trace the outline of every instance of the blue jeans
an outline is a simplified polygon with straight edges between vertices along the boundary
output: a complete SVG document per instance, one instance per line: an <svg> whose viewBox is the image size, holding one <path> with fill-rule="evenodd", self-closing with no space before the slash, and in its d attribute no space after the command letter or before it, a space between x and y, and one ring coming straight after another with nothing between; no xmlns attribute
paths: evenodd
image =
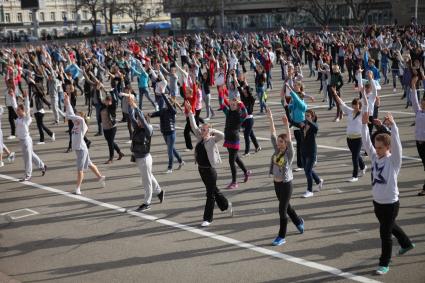
<svg viewBox="0 0 425 283"><path fill-rule="evenodd" d="M264 86L260 87L256 87L256 91L260 106L260 112L264 112L264 111L266 107L266 105L264 99Z"/></svg>
<svg viewBox="0 0 425 283"><path fill-rule="evenodd" d="M150 101L153 106L154 107L155 107L155 103L153 99L151 97L149 93L148 88L143 88L139 87L139 98L138 96L139 102L139 109L142 109L143 103L143 96L147 96L145 97Z"/></svg>
<svg viewBox="0 0 425 283"><path fill-rule="evenodd" d="M182 161L181 157L175 148L175 144L176 136L175 131L174 131L167 133L163 133L163 136L165 141L167 145L167 151L169 159L168 165L168 169L172 169L173 165L173 157L174 155L180 164Z"/></svg>
<svg viewBox="0 0 425 283"><path fill-rule="evenodd" d="M315 157L313 156L304 156L303 154L302 158L302 162L307 180L307 190L311 192L312 192L313 178L316 184L318 184L320 183L320 179L316 173L314 172L313 168L315 160Z"/></svg>

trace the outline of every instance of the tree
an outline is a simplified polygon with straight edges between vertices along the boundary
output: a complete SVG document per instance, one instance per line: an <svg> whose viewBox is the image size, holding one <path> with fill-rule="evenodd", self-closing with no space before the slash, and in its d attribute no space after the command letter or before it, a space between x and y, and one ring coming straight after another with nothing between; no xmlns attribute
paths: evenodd
<svg viewBox="0 0 425 283"><path fill-rule="evenodd" d="M146 0L128 0L122 10L132 19L134 26L136 35L139 28L139 24L145 24L153 18L159 16L162 11L159 7L163 3L157 2L155 6L152 6L152 1Z"/></svg>
<svg viewBox="0 0 425 283"><path fill-rule="evenodd" d="M106 19L108 23L110 32L112 35L113 29L113 17L118 14L124 12L124 8L127 3L126 4L122 3L117 3L117 1L115 0L111 0L113 1L108 1L104 2L104 6L102 10L102 14Z"/></svg>
<svg viewBox="0 0 425 283"><path fill-rule="evenodd" d="M96 28L97 22L97 16L99 12L102 13L102 0L79 0L79 4L78 2L77 5L76 10L78 10L84 7L84 8L88 9L91 15L90 19L88 20L91 22L92 26L93 35L96 36L97 34Z"/></svg>
<svg viewBox="0 0 425 283"><path fill-rule="evenodd" d="M200 0L198 1L199 7L197 7L201 14L207 28L211 30L216 26L216 20L220 13L221 4L221 0Z"/></svg>
<svg viewBox="0 0 425 283"><path fill-rule="evenodd" d="M363 1L355 0L345 0L346 5L350 8L352 14L353 24L357 24L364 23L365 20L369 12L372 1L373 0L361 0Z"/></svg>
<svg viewBox="0 0 425 283"><path fill-rule="evenodd" d="M330 24L333 15L336 7L335 1L327 0L302 0L297 2L297 7L301 10L306 12L313 17L316 22L322 26L326 26Z"/></svg>

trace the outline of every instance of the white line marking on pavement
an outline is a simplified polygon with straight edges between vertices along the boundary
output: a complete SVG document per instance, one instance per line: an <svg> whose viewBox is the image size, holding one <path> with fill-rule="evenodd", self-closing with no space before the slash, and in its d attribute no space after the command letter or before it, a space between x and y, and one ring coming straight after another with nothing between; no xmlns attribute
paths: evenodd
<svg viewBox="0 0 425 283"><path fill-rule="evenodd" d="M39 213L35 211L28 208L23 208L25 209L20 209L7 212L3 213L0 214L1 215L8 216L10 219L15 220L27 217L34 215L38 215ZM27 211L27 213L23 215L17 216L13 216L14 213L17 213L22 211Z"/></svg>
<svg viewBox="0 0 425 283"><path fill-rule="evenodd" d="M359 282L370 283L376 283L381 282L365 277L356 275L333 267L285 254L265 248L260 247L225 236L220 235L197 228L165 219L133 211L128 211L126 209L116 205L102 202L83 196L74 194L50 187L31 182L25 181L23 184L72 198L99 206L136 216L146 220L154 221L164 225L183 230L199 235L213 239L242 248L273 257L281 259L297 264L301 265L348 279ZM7 175L0 174L0 178L16 182L18 182L18 179Z"/></svg>

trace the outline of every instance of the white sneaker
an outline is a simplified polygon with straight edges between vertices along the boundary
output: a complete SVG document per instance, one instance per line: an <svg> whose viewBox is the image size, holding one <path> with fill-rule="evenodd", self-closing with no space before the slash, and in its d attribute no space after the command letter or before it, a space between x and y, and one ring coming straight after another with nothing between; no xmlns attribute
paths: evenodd
<svg viewBox="0 0 425 283"><path fill-rule="evenodd" d="M81 195L81 192L80 188L77 188L74 193L76 195Z"/></svg>
<svg viewBox="0 0 425 283"><path fill-rule="evenodd" d="M11 135L6 139L11 140L12 140L16 138L16 137L17 136Z"/></svg>
<svg viewBox="0 0 425 283"><path fill-rule="evenodd" d="M250 156L250 153L245 153L241 156L243 157L247 157Z"/></svg>
<svg viewBox="0 0 425 283"><path fill-rule="evenodd" d="M323 186L323 184L324 180L322 179L321 178L319 184L316 184L318 185L314 188L313 192L320 192L322 190Z"/></svg>
<svg viewBox="0 0 425 283"><path fill-rule="evenodd" d="M206 227L211 225L211 222L205 221L203 221L201 225L202 227Z"/></svg>
<svg viewBox="0 0 425 283"><path fill-rule="evenodd" d="M166 174L170 174L174 171L172 169L168 169L166 172Z"/></svg>
<svg viewBox="0 0 425 283"><path fill-rule="evenodd" d="M0 167L3 167L4 166L4 162L2 161L0 161Z"/></svg>
<svg viewBox="0 0 425 283"><path fill-rule="evenodd" d="M55 133L53 133L51 137L51 141L54 142L56 140L55 137Z"/></svg>
<svg viewBox="0 0 425 283"><path fill-rule="evenodd" d="M365 165L364 169L360 171L362 172L362 176L364 176L365 175L367 170L367 166Z"/></svg>
<svg viewBox="0 0 425 283"><path fill-rule="evenodd" d="M231 218L232 216L233 218L233 206L231 202L228 202L228 209L224 212L228 212Z"/></svg>
<svg viewBox="0 0 425 283"><path fill-rule="evenodd" d="M397 91L397 89L395 87L393 90L393 93L396 93Z"/></svg>
<svg viewBox="0 0 425 283"><path fill-rule="evenodd" d="M177 169L178 170L179 170L185 165L185 161L181 161L183 162L179 163L179 165Z"/></svg>
<svg viewBox="0 0 425 283"><path fill-rule="evenodd" d="M303 170L303 168L299 167L296 168L292 171L298 172Z"/></svg>
<svg viewBox="0 0 425 283"><path fill-rule="evenodd" d="M307 191L301 196L304 198L314 197L312 196L314 195L313 192Z"/></svg>
<svg viewBox="0 0 425 283"><path fill-rule="evenodd" d="M7 158L9 163L13 163L15 160L15 156L16 156L15 152L11 152Z"/></svg>
<svg viewBox="0 0 425 283"><path fill-rule="evenodd" d="M204 121L209 121L211 119L207 117L208 118L204 118Z"/></svg>
<svg viewBox="0 0 425 283"><path fill-rule="evenodd" d="M191 149L185 148L184 151L185 152L189 152L193 150Z"/></svg>
<svg viewBox="0 0 425 283"><path fill-rule="evenodd" d="M106 176L101 176L98 180L98 181L101 185L103 189L104 188L106 187Z"/></svg>
<svg viewBox="0 0 425 283"><path fill-rule="evenodd" d="M346 181L352 183L353 182L357 182L358 180L358 178L357 177L353 177L349 179Z"/></svg>
<svg viewBox="0 0 425 283"><path fill-rule="evenodd" d="M337 118L333 121L338 122L341 120L338 118Z"/></svg>
<svg viewBox="0 0 425 283"><path fill-rule="evenodd" d="M132 140L129 140L125 143L130 144L132 143Z"/></svg>
<svg viewBox="0 0 425 283"><path fill-rule="evenodd" d="M41 141L37 142L37 145L44 145L46 143L44 142L39 142Z"/></svg>

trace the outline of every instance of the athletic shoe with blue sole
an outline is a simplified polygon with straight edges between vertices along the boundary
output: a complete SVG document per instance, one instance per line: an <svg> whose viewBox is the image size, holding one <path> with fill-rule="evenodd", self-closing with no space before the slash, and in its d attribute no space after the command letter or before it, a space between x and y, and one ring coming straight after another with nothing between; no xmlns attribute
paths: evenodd
<svg viewBox="0 0 425 283"><path fill-rule="evenodd" d="M279 246L285 244L283 243L287 243L286 242L285 238L277 237L276 237L274 241L272 243L273 246Z"/></svg>

